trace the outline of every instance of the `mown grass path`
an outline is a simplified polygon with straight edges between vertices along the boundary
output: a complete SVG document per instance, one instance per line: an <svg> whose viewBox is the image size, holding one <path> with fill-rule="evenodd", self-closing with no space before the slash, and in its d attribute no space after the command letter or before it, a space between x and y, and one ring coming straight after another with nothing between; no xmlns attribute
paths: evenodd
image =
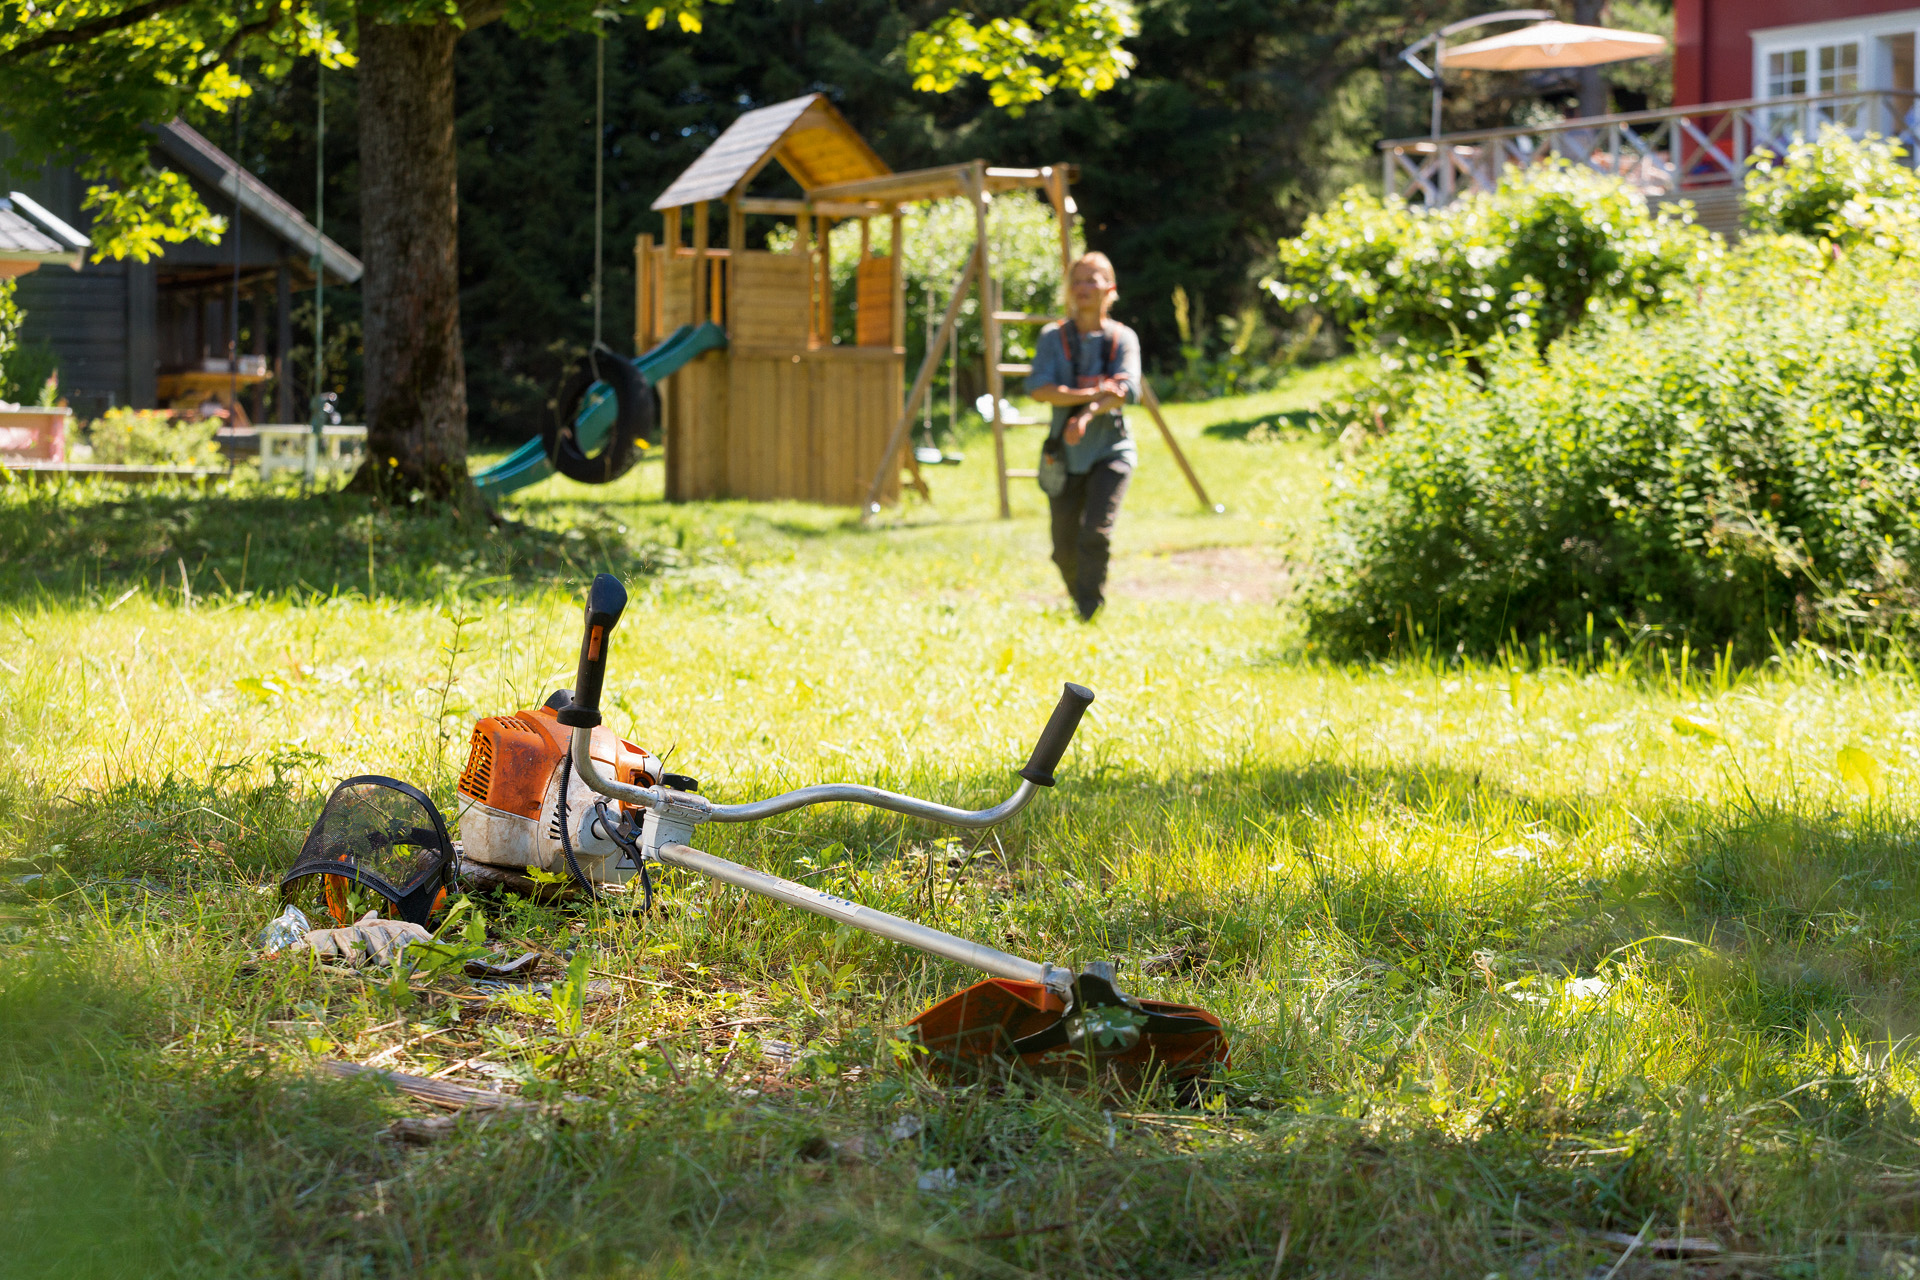
<svg viewBox="0 0 1920 1280"><path fill-rule="evenodd" d="M1175 409L1176 424L1228 516L1203 515L1152 438L1122 525L1114 604L1091 628L1073 622L1046 556L1041 497L1023 482L1004 524L978 462L931 473L937 499L859 530L843 512L780 504L662 505L655 464L601 493L550 482L511 505L509 526L263 491L0 490L0 1274L1183 1276L1911 1274L1920 1261L1913 1051L1920 929L1912 806L1920 720L1908 665L1801 651L1744 671L1608 650L1572 667L1418 661L1336 669L1299 652L1286 606L1337 449L1303 421L1337 371L1259 398ZM456 981L418 990L254 956L250 940L275 906L269 887L335 778L370 769L421 782L448 808L473 717L534 704L570 674L581 585L608 568L635 590L607 685L613 723L728 800L834 778L873 782L974 806L998 798L1067 677L1100 694L1056 791L985 843L871 812L828 809L703 834L705 848L1055 961L1113 958L1142 993L1207 1004L1234 1028L1235 1066L1203 1097L1097 1095L1040 1082L946 1087L903 1068L887 1029L969 978L958 970L694 878L666 882L663 917L493 904L487 922L501 948L588 949L611 984L571 1036L539 1001L487 1002ZM317 1056L367 1061L554 1101L551 1110L471 1124L423 1149L381 1135L415 1103L315 1075Z"/></svg>

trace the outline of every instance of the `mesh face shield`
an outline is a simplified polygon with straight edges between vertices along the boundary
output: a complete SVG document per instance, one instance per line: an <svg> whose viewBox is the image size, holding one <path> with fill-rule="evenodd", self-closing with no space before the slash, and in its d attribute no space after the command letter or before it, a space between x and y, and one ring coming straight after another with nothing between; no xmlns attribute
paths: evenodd
<svg viewBox="0 0 1920 1280"><path fill-rule="evenodd" d="M443 817L425 794L406 783L376 774L346 779L336 787L281 883L283 897L291 897L298 883L319 876L330 912L342 925L349 923L348 892L351 885L373 892L392 904L398 917L424 926L455 877L454 851Z"/></svg>

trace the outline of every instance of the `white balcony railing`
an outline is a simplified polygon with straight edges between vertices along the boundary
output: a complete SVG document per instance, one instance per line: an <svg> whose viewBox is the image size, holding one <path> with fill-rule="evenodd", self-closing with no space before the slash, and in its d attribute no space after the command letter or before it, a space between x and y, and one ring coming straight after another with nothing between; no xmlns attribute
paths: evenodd
<svg viewBox="0 0 1920 1280"><path fill-rule="evenodd" d="M1781 155L1796 139L1813 138L1827 125L1856 135L1877 134L1897 141L1909 152L1908 163L1920 149L1920 95L1910 91L1874 90L1849 93L1746 100L1563 120L1546 124L1383 141L1383 189L1410 201L1442 206L1462 192L1493 190L1509 168L1523 168L1554 156L1630 181L1649 197L1673 196L1716 187L1738 187L1750 156L1762 148Z"/></svg>

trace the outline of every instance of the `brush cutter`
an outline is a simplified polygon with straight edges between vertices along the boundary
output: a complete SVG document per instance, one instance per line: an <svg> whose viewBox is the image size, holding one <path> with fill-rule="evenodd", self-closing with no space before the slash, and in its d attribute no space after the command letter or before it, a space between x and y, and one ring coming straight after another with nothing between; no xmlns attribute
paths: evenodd
<svg viewBox="0 0 1920 1280"><path fill-rule="evenodd" d="M954 827L983 830L1022 812L1053 776L1094 694L1068 683L1010 797L991 808L969 811L865 785L838 783L808 787L748 804L717 804L702 796L694 779L665 771L660 760L603 727L599 706L611 635L628 601L620 581L602 573L590 586L575 687L555 693L541 708L482 719L476 725L461 779L461 860L503 870L533 867L565 873L586 893L636 878L651 900L650 865L671 866L694 872L992 975L922 1012L910 1026L937 1063L976 1067L1007 1058L1041 1069L1114 1068L1130 1076L1192 1079L1227 1061L1227 1043L1218 1018L1196 1007L1138 998L1119 989L1111 963L1091 962L1077 970L1021 957L700 851L690 843L703 824L754 822L824 802L854 802ZM305 859L297 869L339 876L342 860Z"/></svg>

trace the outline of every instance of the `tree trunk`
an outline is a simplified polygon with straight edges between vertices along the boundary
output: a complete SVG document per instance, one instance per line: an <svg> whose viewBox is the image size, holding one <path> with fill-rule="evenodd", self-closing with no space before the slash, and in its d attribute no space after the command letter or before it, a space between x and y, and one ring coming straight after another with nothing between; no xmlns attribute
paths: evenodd
<svg viewBox="0 0 1920 1280"><path fill-rule="evenodd" d="M1600 67L1591 66L1578 69L1579 102L1578 114L1585 117L1607 114L1609 106L1609 93ZM1594 26L1603 25L1608 0L1575 0L1573 20L1576 24Z"/></svg>
<svg viewBox="0 0 1920 1280"><path fill-rule="evenodd" d="M467 467L467 404L460 328L453 56L460 29L451 24L399 25L363 22L359 43L359 105L364 277L363 310L368 451L353 488L398 496L417 489L432 500L475 501Z"/></svg>

